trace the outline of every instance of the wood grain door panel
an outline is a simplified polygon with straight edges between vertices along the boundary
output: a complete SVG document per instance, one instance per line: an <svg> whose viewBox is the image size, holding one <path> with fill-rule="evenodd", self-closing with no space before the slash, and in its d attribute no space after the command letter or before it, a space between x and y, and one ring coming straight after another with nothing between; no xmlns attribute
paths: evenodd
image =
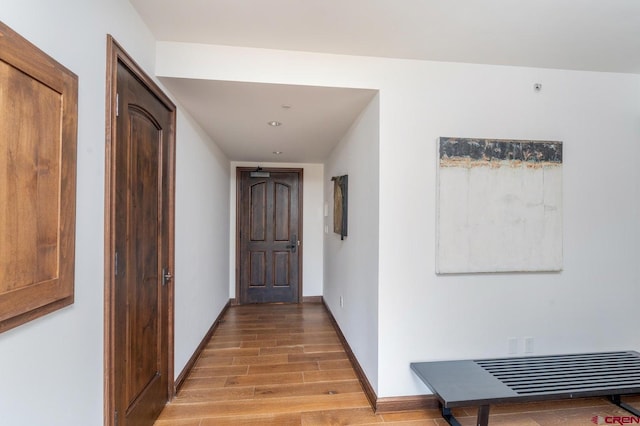
<svg viewBox="0 0 640 426"><path fill-rule="evenodd" d="M163 167L163 145L169 142L163 130L170 127L170 115L166 108L120 63L118 71L118 86L119 104L117 157L121 162L117 165L116 190L122 203L116 206L116 251L118 258L118 266L116 276L116 298L125 302L116 306L116 323L120 333L124 336L116 350L116 362L120 364L121 406L119 410L128 425L151 425L169 399L168 390L167 350L166 307L168 299L167 288L163 285L162 270L168 262L163 249L163 239L168 238L163 232L163 189L162 185Z"/></svg>
<svg viewBox="0 0 640 426"><path fill-rule="evenodd" d="M130 194L128 202L127 232L130 236L126 257L134 261L129 263L124 282L128 306L133 308L122 312L126 316L128 341L126 345L127 355L127 400L130 405L161 375L161 357L157 350L148 350L152 348L157 348L162 344L161 323L159 308L162 304L160 249L157 243L162 236L159 232L160 206L159 164L161 164L160 151L162 132L148 115L130 106L129 116L130 140L129 152L130 160L130 188L122 188Z"/></svg>
<svg viewBox="0 0 640 426"><path fill-rule="evenodd" d="M291 303L299 303L300 289L300 251L298 245L300 238L301 208L301 170L289 170L269 169L269 177L254 177L250 170L238 169L239 195L238 199L239 255L238 253L239 277L238 291L240 303L286 302Z"/></svg>
<svg viewBox="0 0 640 426"><path fill-rule="evenodd" d="M110 138L107 147L108 169L110 186L107 195L107 252L106 267L107 283L105 299L106 323L106 350L107 380L105 386L106 403L105 424L123 426L151 426L173 394L173 357L172 352L173 284L170 273L173 269L173 235L175 107L111 38L110 43L110 87L113 91L108 126Z"/></svg>

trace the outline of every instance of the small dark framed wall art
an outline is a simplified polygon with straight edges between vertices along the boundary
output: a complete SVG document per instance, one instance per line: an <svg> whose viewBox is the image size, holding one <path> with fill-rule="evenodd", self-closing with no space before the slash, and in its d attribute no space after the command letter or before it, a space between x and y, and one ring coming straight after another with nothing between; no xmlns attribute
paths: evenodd
<svg viewBox="0 0 640 426"><path fill-rule="evenodd" d="M334 183L334 202L333 211L334 221L333 225L334 233L339 234L342 240L347 236L348 222L348 175L344 175L340 176L336 176L331 179Z"/></svg>

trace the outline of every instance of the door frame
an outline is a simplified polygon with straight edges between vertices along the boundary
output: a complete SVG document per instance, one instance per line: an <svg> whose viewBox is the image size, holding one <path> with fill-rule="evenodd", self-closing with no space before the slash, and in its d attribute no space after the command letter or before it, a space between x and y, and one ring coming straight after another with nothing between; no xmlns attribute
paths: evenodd
<svg viewBox="0 0 640 426"><path fill-rule="evenodd" d="M303 232L304 228L303 207L303 192L304 172L304 168L287 168L269 167L265 168L259 167L260 171L273 173L278 172L298 173L299 184L298 205L299 228L298 239L301 243L297 250L298 254L298 299L296 303L302 303L303 299L303 251L304 245ZM236 234L235 279L236 283L235 288L235 297L233 301L233 305L240 305L245 303L241 298L240 279L241 257L241 243L240 239L241 231L241 172L246 172L257 171L256 167L236 167Z"/></svg>
<svg viewBox="0 0 640 426"><path fill-rule="evenodd" d="M168 219L169 223L168 266L170 271L174 271L175 235L175 161L176 107L160 88L127 53L115 40L111 35L107 35L106 115L105 150L105 215L104 282L104 426L112 426L116 424L115 413L116 400L115 395L115 299L115 277L114 273L115 241L115 168L116 142L117 76L118 63L122 63L170 112L171 116L170 140L168 153L169 175L168 199L169 203ZM168 365L168 399L170 400L175 396L174 369L174 278L167 283L168 299L167 313L168 321L167 361Z"/></svg>

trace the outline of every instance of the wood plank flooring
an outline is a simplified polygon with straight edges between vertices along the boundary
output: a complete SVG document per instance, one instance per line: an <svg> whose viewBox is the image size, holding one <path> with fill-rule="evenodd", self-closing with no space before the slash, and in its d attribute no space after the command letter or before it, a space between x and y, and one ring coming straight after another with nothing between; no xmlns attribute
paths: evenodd
<svg viewBox="0 0 640 426"><path fill-rule="evenodd" d="M425 410L397 413L375 414L370 406L322 303L297 305L248 305L231 307L198 360L178 395L164 410L154 426L273 425L281 426L342 425L369 425L382 423L408 426L415 425L446 425L438 410ZM599 398L542 403L516 404L492 407L490 425L529 426L560 425L579 426L592 424L592 418L599 415L604 423L605 416L630 416L630 414ZM464 426L475 424L475 409L462 409L454 412ZM640 398L633 398L628 400L640 407Z"/></svg>

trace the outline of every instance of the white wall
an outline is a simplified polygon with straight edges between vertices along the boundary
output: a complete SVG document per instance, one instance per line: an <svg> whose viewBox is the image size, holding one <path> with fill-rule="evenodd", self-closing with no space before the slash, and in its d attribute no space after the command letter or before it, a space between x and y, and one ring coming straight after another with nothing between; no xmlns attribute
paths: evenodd
<svg viewBox="0 0 640 426"><path fill-rule="evenodd" d="M534 354L593 350L640 349L640 336L629 321L640 296L638 256L640 238L637 158L640 153L640 76L634 75L385 59L161 42L157 50L157 73L168 76L228 80L380 89L380 157L378 301L378 396L410 395L429 392L409 371L410 361L506 355L509 337L534 337ZM441 136L562 140L564 144L564 270L560 273L435 276L435 189L436 139ZM369 344L349 340L356 353L362 353ZM342 327L352 327L364 318L348 318ZM542 92L533 91L534 82L543 84ZM363 219L350 214L350 224Z"/></svg>
<svg viewBox="0 0 640 426"><path fill-rule="evenodd" d="M324 299L353 350L370 383L377 392L378 386L378 244L379 232L378 208L379 198L379 99L377 94L355 122L343 139L330 154L325 167L326 173L324 197L328 212L325 223L325 266ZM348 218L347 235L342 241L339 234L333 233L333 184L330 177L348 174L347 205Z"/></svg>
<svg viewBox="0 0 640 426"><path fill-rule="evenodd" d="M230 213L228 219L228 225L230 229L228 244L229 256L229 279L228 284L230 297L235 297L236 283L235 269L236 265L236 208L237 204L236 193L236 168L241 167L255 167L259 165L265 168L274 167L299 168L303 169L303 192L302 255L302 280L303 286L302 297L322 296L323 274L323 191L324 168L322 164L292 163L269 163L237 162L233 161L231 165L230 194Z"/></svg>
<svg viewBox="0 0 640 426"><path fill-rule="evenodd" d="M509 337L520 337L519 355L523 354L522 337L534 337L534 354L559 353L640 348L640 337L626 320L640 296L637 261L639 229L638 170L634 162L640 151L640 76L502 67L445 64L425 65L406 70L405 78L416 84L387 94L382 120L389 126L389 135L382 134L381 163L381 259L380 278L381 322L380 387L384 396L412 394L427 390L406 369L410 361L507 355ZM437 136L456 136L559 140L564 142L563 184L564 188L564 269L561 273L460 275L438 277L434 275L435 239L435 145ZM532 91L535 82L543 83L542 93ZM390 111L404 110L405 114L386 114L387 107ZM391 137L402 143L391 144ZM410 98L411 110L405 108Z"/></svg>
<svg viewBox="0 0 640 426"><path fill-rule="evenodd" d="M229 212L229 161L221 151L189 117L179 111L178 138L176 157L176 246L175 297L175 375L178 376L229 299L228 283L229 279L229 252L228 248L229 232L228 222Z"/></svg>
<svg viewBox="0 0 640 426"><path fill-rule="evenodd" d="M4 333L0 334L0 423L13 426L54 425L103 425L103 305L104 207L106 34L110 33L149 74L153 75L156 42L127 0L3 0L0 9L1 20L79 76L79 97L75 303L71 306ZM216 205L214 222L204 221L205 213L192 215L177 205L176 298L180 303L193 302L188 308L192 317L203 316L196 321L184 317L187 310L181 306L176 308L176 367L177 374L187 354L193 352L196 335L209 326L222 296L228 299L227 289L228 271L226 234L213 244L200 244L204 257L222 256L222 261L215 264L219 279L202 299L192 295L200 291L204 281L213 283L213 276L198 276L199 283L187 282L188 270L208 271L182 251L185 225L182 221L191 220L189 230L201 226L204 234L213 234L208 229L219 224L221 214L227 226L228 207ZM193 204L195 198L206 200L206 208L211 210L211 199L228 200L228 164L222 164L220 155L184 115L179 113L177 125L177 196L180 201ZM223 184L200 182L186 194L181 193L191 178L183 169L185 160L204 150L207 145L212 151L207 157L212 168L203 175L223 180ZM202 161L195 166L202 170L206 168ZM187 330L190 323L195 323L194 330Z"/></svg>

